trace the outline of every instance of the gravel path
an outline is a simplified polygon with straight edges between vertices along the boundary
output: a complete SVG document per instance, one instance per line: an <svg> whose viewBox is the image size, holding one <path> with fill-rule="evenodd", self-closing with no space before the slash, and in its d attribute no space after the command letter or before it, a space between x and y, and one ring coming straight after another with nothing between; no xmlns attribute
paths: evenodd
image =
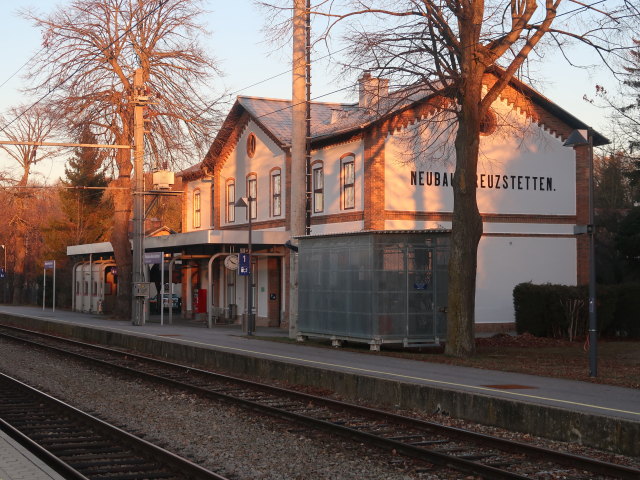
<svg viewBox="0 0 640 480"><path fill-rule="evenodd" d="M0 340L0 371L23 380L77 407L196 462L215 472L233 479L310 479L361 480L374 479L397 480L448 478L443 472L419 473L401 460L396 466L388 464L378 452L338 439L305 435L298 426L283 423L272 419L258 420L252 418L243 410L165 388L151 388L144 382L124 376L108 374L74 361Z"/></svg>

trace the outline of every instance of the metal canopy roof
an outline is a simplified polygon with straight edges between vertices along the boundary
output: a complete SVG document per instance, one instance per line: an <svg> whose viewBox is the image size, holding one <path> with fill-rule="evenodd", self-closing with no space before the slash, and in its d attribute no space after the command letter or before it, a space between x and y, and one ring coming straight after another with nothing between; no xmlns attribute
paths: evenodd
<svg viewBox="0 0 640 480"><path fill-rule="evenodd" d="M198 231L144 238L145 250L154 250L173 249L198 245L223 244L234 244L245 245L248 240L248 230L200 230ZM291 238L289 232L268 230L252 230L252 244L265 244L282 245ZM67 255L82 255L114 252L110 241L90 244L75 245L67 247Z"/></svg>

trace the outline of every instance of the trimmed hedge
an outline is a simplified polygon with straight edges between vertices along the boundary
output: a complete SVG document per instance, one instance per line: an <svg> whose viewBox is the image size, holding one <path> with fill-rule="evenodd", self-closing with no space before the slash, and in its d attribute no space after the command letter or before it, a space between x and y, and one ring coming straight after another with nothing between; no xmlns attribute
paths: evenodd
<svg viewBox="0 0 640 480"><path fill-rule="evenodd" d="M527 332L536 336L562 338L584 337L588 329L588 286L571 286L551 284L536 285L531 283L522 283L515 286L513 293L517 333ZM620 284L614 285L598 286L596 291L598 332L603 336L614 336L634 338L640 338L640 284Z"/></svg>

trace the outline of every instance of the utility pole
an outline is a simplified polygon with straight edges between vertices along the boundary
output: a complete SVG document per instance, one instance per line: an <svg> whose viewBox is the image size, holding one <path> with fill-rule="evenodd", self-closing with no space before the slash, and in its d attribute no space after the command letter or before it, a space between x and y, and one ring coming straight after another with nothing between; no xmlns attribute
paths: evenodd
<svg viewBox="0 0 640 480"><path fill-rule="evenodd" d="M142 326L145 322L145 305L148 301L149 290L144 277L144 176L143 168L144 154L144 108L149 99L144 85L142 69L136 69L134 77L134 85L131 100L134 106L134 167L135 185L133 203L133 267L132 324Z"/></svg>
<svg viewBox="0 0 640 480"><path fill-rule="evenodd" d="M294 0L293 25L293 54L292 77L292 126L291 159L290 220L291 243L296 248L298 243L295 237L304 235L306 223L306 151L306 112L307 54L306 50L307 38L306 22L308 14L306 6L306 0ZM289 307L289 338L296 338L298 330L298 261L297 248L290 250Z"/></svg>

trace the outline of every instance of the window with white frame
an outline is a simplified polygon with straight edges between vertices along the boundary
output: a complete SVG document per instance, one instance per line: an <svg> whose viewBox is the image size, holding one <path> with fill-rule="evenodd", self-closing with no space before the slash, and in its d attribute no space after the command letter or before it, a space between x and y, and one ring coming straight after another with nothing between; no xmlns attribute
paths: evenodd
<svg viewBox="0 0 640 480"><path fill-rule="evenodd" d="M343 209L351 209L355 208L355 158L353 154L347 154L341 158L341 201Z"/></svg>
<svg viewBox="0 0 640 480"><path fill-rule="evenodd" d="M201 225L201 194L199 188L193 192L193 227L198 229Z"/></svg>
<svg viewBox="0 0 640 480"><path fill-rule="evenodd" d="M214 188L215 183L212 183L212 185L210 191L210 226L213 227L215 226L215 214L214 216L215 210L215 186Z"/></svg>
<svg viewBox="0 0 640 480"><path fill-rule="evenodd" d="M247 177L247 195L249 203L249 212L252 220L257 218L257 178L256 174L249 174Z"/></svg>
<svg viewBox="0 0 640 480"><path fill-rule="evenodd" d="M276 217L281 215L281 171L278 167L271 172L271 212L272 216Z"/></svg>
<svg viewBox="0 0 640 480"><path fill-rule="evenodd" d="M312 165L312 180L313 202L313 212L316 213L323 212L324 208L324 182L323 163L319 162Z"/></svg>
<svg viewBox="0 0 640 480"><path fill-rule="evenodd" d="M235 180L228 180L226 186L226 219L229 224L235 221Z"/></svg>

